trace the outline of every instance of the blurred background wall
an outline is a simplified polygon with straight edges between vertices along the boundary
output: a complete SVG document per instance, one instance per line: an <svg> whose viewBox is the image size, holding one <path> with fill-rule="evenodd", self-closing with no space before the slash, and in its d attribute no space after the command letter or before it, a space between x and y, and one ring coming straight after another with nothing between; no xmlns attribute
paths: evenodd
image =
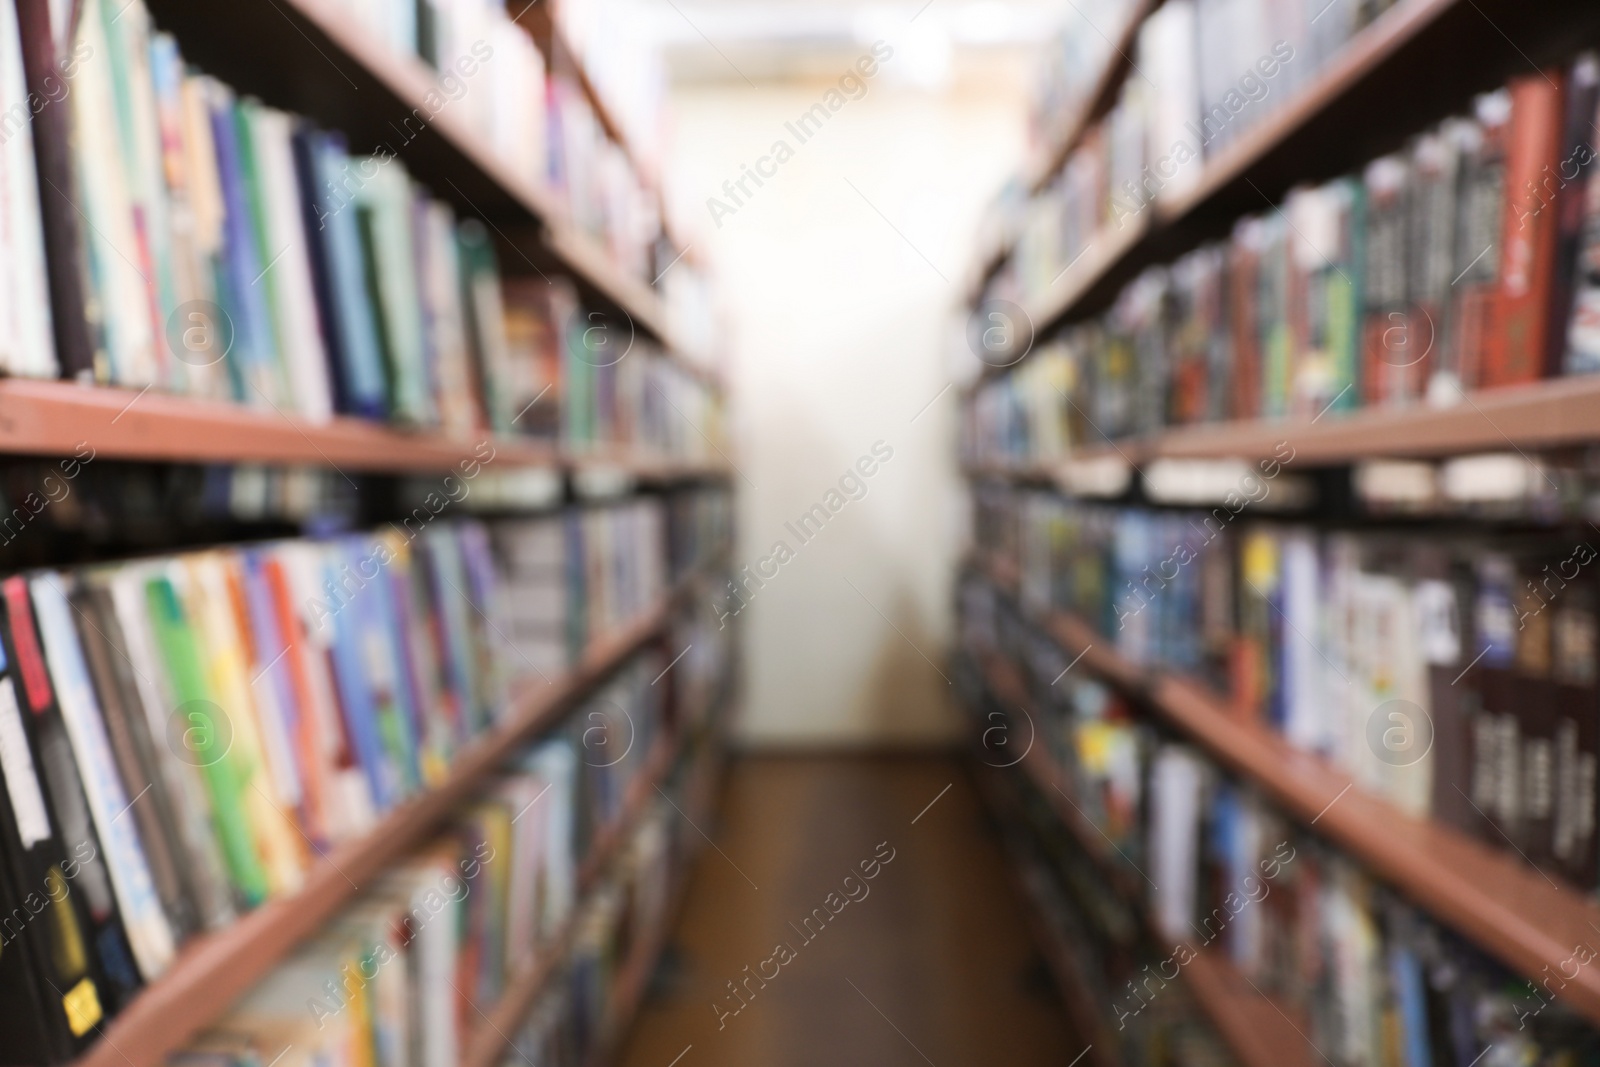
<svg viewBox="0 0 1600 1067"><path fill-rule="evenodd" d="M738 562L755 566L782 539L796 554L752 594L744 614L748 675L741 739L751 744L813 747L931 744L953 738L956 727L940 659L948 638L950 583L963 517L954 446L955 388L946 390L949 346L961 344L958 291L972 260L972 236L980 209L1019 164L1025 143L1024 66L1014 45L1032 30L1025 9L935 3L926 8L678 6L663 17L676 118L668 186L675 210L698 226L693 253L712 265L727 327L728 378L740 470ZM894 453L825 527L803 546L789 528L878 442ZM871 50L874 40L893 48L858 98L849 98L802 144L790 127ZM722 183L736 180L781 138L795 151L738 206L713 221L708 197L733 205Z"/></svg>

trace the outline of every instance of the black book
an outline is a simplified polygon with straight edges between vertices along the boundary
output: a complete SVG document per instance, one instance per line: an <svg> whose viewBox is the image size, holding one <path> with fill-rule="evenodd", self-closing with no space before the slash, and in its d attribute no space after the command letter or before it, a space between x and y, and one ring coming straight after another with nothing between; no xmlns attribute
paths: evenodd
<svg viewBox="0 0 1600 1067"><path fill-rule="evenodd" d="M118 909L110 877L67 731L54 695L32 611L26 579L16 575L0 583L4 609L0 624L0 643L12 671L33 758L44 785L55 831L71 858L78 861L72 896L81 899L80 913L88 919L91 966L97 968L102 1004L107 1014L116 1014L143 986Z"/></svg>
<svg viewBox="0 0 1600 1067"><path fill-rule="evenodd" d="M155 887L170 925L180 939L199 930L202 925L192 876L198 864L185 852L174 807L144 713L130 664L123 651L122 632L106 589L80 586L71 592L78 634L101 709L119 775L129 796L141 795L128 814L136 820Z"/></svg>
<svg viewBox="0 0 1600 1067"><path fill-rule="evenodd" d="M0 1014L0 1065L51 1063L68 1060L85 1048L106 1012L97 960L91 950L90 924L83 881L87 862L98 854L96 844L87 840L70 840L40 777L29 717L19 702L14 659L7 639L0 651L0 819L0 995L7 1006Z"/></svg>

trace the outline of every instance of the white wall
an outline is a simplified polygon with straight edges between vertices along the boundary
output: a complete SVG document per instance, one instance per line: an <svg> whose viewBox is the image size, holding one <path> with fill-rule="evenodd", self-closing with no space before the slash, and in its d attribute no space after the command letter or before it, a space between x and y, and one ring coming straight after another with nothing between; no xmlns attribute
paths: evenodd
<svg viewBox="0 0 1600 1067"><path fill-rule="evenodd" d="M678 216L699 227L691 242L711 267L727 323L728 373L740 490L738 563L753 565L782 539L796 555L756 592L742 615L748 676L741 738L755 744L858 745L936 742L954 737L957 721L941 671L950 633L950 592L965 494L955 460L955 388L922 411L948 382L945 358L978 211L1021 157L1024 108L1014 76L966 77L940 93L896 87L891 57L862 99L849 101L804 145L783 126L822 98L828 83L751 87L743 83L681 88L674 94L676 137L670 180ZM879 440L894 454L867 483L867 496L846 506L804 547L784 526L818 501ZM705 202L782 137L796 153L734 213L713 224Z"/></svg>

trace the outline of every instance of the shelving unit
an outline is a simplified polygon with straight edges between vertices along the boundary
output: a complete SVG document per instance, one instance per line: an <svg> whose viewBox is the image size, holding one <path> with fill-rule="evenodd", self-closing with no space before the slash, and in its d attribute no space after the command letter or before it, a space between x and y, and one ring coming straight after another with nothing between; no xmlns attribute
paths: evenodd
<svg viewBox="0 0 1600 1067"><path fill-rule="evenodd" d="M1240 719L1223 698L1190 679L1127 661L1083 620L1067 613L1051 612L1039 621L1069 657L1085 652L1083 665L1143 703L1233 771L1262 788L1290 814L1315 828L1422 908L1522 973L1533 976L1571 955L1578 944L1591 943L1600 922L1600 906L1575 889L1556 884L1509 852L1496 849L1435 821L1410 816L1351 782L1350 777L1313 755L1297 750L1261 725ZM1600 976L1581 970L1556 995L1591 1021L1600 1023ZM1015 590L1017 572L1013 562L989 558L981 562L986 573L1002 590Z"/></svg>
<svg viewBox="0 0 1600 1067"><path fill-rule="evenodd" d="M572 279L587 308L603 311L628 342L653 340L676 365L716 392L721 381L702 353L687 351L652 280L622 270L605 243L575 224L554 191L507 163L424 62L394 50L341 0L238 0L222 6L200 0L146 0L155 26L176 36L186 62L221 79L236 94L294 113L344 137L352 154L393 154L409 174L463 217L481 218L494 236L501 275ZM315 856L298 890L255 907L221 929L189 937L169 967L108 1021L72 1067L156 1067L224 1016L242 996L361 897L386 871L428 840L524 746L559 726L578 704L646 649L663 643L689 601L707 591L728 549L723 545L713 559L677 583L648 612L597 642L565 674L519 680L496 724L455 751L443 780L384 813L369 831ZM178 464L255 464L333 468L351 474L426 475L480 468L487 471L544 470L608 476L607 495L625 496L639 483L729 480L733 467L720 453L708 460L681 459L609 446L574 451L552 441L487 435L463 438L349 417L313 422L282 410L75 381L0 379L0 456L54 456ZM462 1061L470 1067L495 1067L541 994L551 988L577 938L575 919L524 970L510 976L500 1000L464 1020ZM592 840L577 872L581 906L606 879L665 787L682 771L686 740L670 727L627 790L619 816ZM624 975L618 1001L631 1006L643 991L653 948ZM584 71L572 64L605 129L627 151L630 146ZM492 92L487 74L461 76L468 94ZM35 20L60 15L43 0L24 0ZM65 136L45 143L44 152L65 152ZM658 948L665 930L650 933Z"/></svg>
<svg viewBox="0 0 1600 1067"><path fill-rule="evenodd" d="M1027 925L1055 981L1074 1034L1086 1042L1091 1050L1086 1058L1093 1067L1116 1067L1115 1047L1100 1015L1093 1010L1093 986L1074 958L1069 946L1049 918L1046 902L1039 889L1038 878L1043 875L1009 838L1002 833L1002 843L1006 851L1015 891L1023 903ZM998 818L1010 809L1000 778L1004 773L996 769L986 769L975 774L977 786L986 803Z"/></svg>
<svg viewBox="0 0 1600 1067"><path fill-rule="evenodd" d="M1171 260L1204 241L1225 235L1239 216L1269 209L1294 185L1324 180L1355 169L1396 146L1425 125L1463 107L1474 93L1490 89L1596 26L1600 11L1574 0L1528 5L1502 0L1402 0L1359 33L1309 84L1203 166L1201 177L1187 194L1158 201L1125 227L1105 230L1092 239L1083 258L1026 307L1037 336L1062 323L1087 317L1107 307L1124 285L1146 267ZM1120 81L1119 60L1103 78L1102 90L1112 98ZM1516 48L1508 48L1501 24L1517 26ZM981 274L989 277L1011 251L1008 246ZM1004 373L1005 368L985 368L986 379ZM1450 63L1430 61L1448 54Z"/></svg>
<svg viewBox="0 0 1600 1067"><path fill-rule="evenodd" d="M1237 971L1217 947L1202 947L1181 970L1187 986L1245 1067L1311 1067L1321 1059L1291 1019ZM1086 817L1073 797L1072 781L1036 740L1018 766L1030 778L1086 854L1090 856L1122 899L1132 902L1143 920L1145 911L1138 903L1148 895L1141 874ZM1015 666L997 653L984 659L982 668L989 690L1004 705L1024 709L1037 721L1027 689ZM1069 1000L1082 1000L1085 1006L1072 1013L1080 1028L1088 1027L1087 1041L1105 1025L1086 1006L1095 997L1094 985L1076 971L1069 958L1052 961L1052 970L1068 969L1062 990ZM1062 956L1062 948L1050 946L1047 956Z"/></svg>
<svg viewBox="0 0 1600 1067"><path fill-rule="evenodd" d="M368 833L333 850L311 868L300 891L268 902L224 929L192 940L161 979L148 987L106 1027L99 1041L74 1063L77 1067L153 1067L216 1017L294 948L356 897L361 886L422 841L483 778L522 745L557 724L572 705L664 629L673 608L701 586L703 579L698 573L681 582L659 605L617 634L596 644L573 671L557 679L523 681L504 719L487 734L473 740L455 758L447 780L390 812Z"/></svg>
<svg viewBox="0 0 1600 1067"><path fill-rule="evenodd" d="M578 902L564 927L537 955L532 965L513 978L498 1001L481 1015L481 1023L474 1027L467 1040L460 1067L496 1067L513 1034L549 986L570 950L585 902L655 799L655 789L668 777L680 756L679 738L671 737L660 742L650 756L646 768L630 786L619 817L594 840L578 874Z"/></svg>

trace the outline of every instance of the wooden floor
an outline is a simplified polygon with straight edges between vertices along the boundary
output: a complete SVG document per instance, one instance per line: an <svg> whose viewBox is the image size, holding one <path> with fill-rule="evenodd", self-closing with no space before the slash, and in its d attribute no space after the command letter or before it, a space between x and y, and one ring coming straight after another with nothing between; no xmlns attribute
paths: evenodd
<svg viewBox="0 0 1600 1067"><path fill-rule="evenodd" d="M703 826L718 848L701 851L673 943L619 1061L626 1067L814 1067L818 1065L1065 1065L1081 1052L1025 929L1017 895L961 762L941 757L828 757L745 757L732 764L718 826ZM877 854L894 857L868 882L844 880ZM815 908L832 921L801 925ZM742 1001L729 992L729 981L739 982ZM794 953L774 955L780 943Z"/></svg>

